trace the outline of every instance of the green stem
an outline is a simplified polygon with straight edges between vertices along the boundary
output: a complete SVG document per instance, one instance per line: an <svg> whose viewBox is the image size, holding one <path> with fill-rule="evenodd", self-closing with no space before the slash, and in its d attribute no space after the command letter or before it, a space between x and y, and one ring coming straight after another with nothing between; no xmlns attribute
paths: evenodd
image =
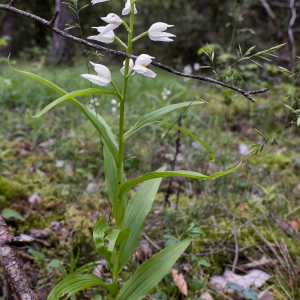
<svg viewBox="0 0 300 300"><path fill-rule="evenodd" d="M126 45L121 39L116 36L113 38L120 43L125 49L129 49L128 48Z"/></svg>
<svg viewBox="0 0 300 300"><path fill-rule="evenodd" d="M112 81L111 82L112 87L113 86L115 90L118 95L119 99L122 100L123 99L121 93L120 93L118 88L116 84Z"/></svg>
<svg viewBox="0 0 300 300"><path fill-rule="evenodd" d="M127 87L128 80L129 66L130 59L126 58L124 74L122 93L122 99L120 103L120 109L119 132L119 155L117 163L117 194L121 188L122 180L123 156L124 148L123 133L124 135L124 121L125 103ZM128 43L127 54L131 54L132 48L132 39L134 16L134 7L133 0L131 0L130 30L128 32ZM116 248L114 258L113 278L113 282L118 283L119 264L120 254L120 250ZM118 197L116 223L117 221L117 228L120 229L122 220L122 197Z"/></svg>
<svg viewBox="0 0 300 300"><path fill-rule="evenodd" d="M126 29L129 33L132 33L132 30L128 27L127 23L123 20L122 24L123 24Z"/></svg>
<svg viewBox="0 0 300 300"><path fill-rule="evenodd" d="M136 37L131 41L134 42L143 37L147 35L148 35L149 32L147 32L149 31L145 32Z"/></svg>

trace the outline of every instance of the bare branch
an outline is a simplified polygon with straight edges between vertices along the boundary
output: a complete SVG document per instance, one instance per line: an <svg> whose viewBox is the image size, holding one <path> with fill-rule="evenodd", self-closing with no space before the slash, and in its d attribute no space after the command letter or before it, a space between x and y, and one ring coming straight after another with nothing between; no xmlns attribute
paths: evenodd
<svg viewBox="0 0 300 300"><path fill-rule="evenodd" d="M15 1L16 0L11 0L9 4L7 5L12 6L13 6L13 5Z"/></svg>
<svg viewBox="0 0 300 300"><path fill-rule="evenodd" d="M31 289L29 280L23 270L20 262L17 256L15 249L9 245L8 245L7 241L12 240L13 237L8 227L0 209L0 261L4 271L4 273L18 299L23 300L38 300L38 297L35 292Z"/></svg>
<svg viewBox="0 0 300 300"><path fill-rule="evenodd" d="M21 10L15 8L9 5L0 5L0 9L12 12L26 17L34 20L50 28L54 32L64 37L98 50L104 52L114 55L126 58L131 58L136 60L137 56L131 55L121 51L118 51L101 46L79 38L71 35L57 28L53 27L53 22L54 16L50 22L44 19L34 15ZM203 81L228 88L238 92L248 99L252 102L256 103L251 94L263 93L269 89L265 89L253 92L254 91L246 91L236 87L232 86L220 81L216 80L212 78L182 73L173 69L170 67L162 64L158 62L152 61L152 65L153 65L173 74L178 76L190 78L199 80Z"/></svg>
<svg viewBox="0 0 300 300"><path fill-rule="evenodd" d="M285 40L284 35L277 21L276 15L274 13L272 9L266 0L260 0L260 1L265 9L268 15L272 21L277 31L278 35L285 44Z"/></svg>
<svg viewBox="0 0 300 300"><path fill-rule="evenodd" d="M296 63L296 49L295 40L293 32L293 27L295 23L297 16L295 5L295 0L291 0L290 3L290 7L292 15L292 17L291 17L288 29L288 33L291 44L292 51L291 52L291 60L290 65L292 74L293 73L295 73Z"/></svg>
<svg viewBox="0 0 300 300"><path fill-rule="evenodd" d="M54 27L54 24L58 16L59 12L60 11L56 11L56 12L53 17L51 21L50 20L50 24L49 24L51 28Z"/></svg>

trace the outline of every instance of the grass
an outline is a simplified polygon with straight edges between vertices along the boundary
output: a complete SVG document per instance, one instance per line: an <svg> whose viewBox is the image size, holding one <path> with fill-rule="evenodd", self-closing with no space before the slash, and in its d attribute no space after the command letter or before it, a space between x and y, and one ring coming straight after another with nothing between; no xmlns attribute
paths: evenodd
<svg viewBox="0 0 300 300"><path fill-rule="evenodd" d="M273 143L256 156L249 157L238 172L213 181L201 182L190 179L173 179L170 208L165 208L164 199L170 180L164 179L144 231L159 247L164 248L169 239L166 235L179 236L188 220L192 220L202 228L203 234L195 238L186 256L180 259L181 268L189 285L189 299L200 298L201 291L207 288L216 300L226 298L205 281L208 275L222 274L226 268L236 267L236 272L243 273L238 267L265 256L278 262L260 268L273 276L260 290L267 290L276 299L300 299L298 274L299 264L299 242L292 236L297 236L300 204L300 157L299 128L284 127L276 136L279 146ZM69 244L75 253L80 252L77 267L99 259L92 242L92 230L100 215L109 221L111 213L104 180L102 144L97 133L81 114L68 102L61 104L39 119L30 119L26 114L27 108L32 114L60 96L43 85L2 65L0 72L0 101L2 125L0 129L0 183L6 183L0 187L0 204L2 208L13 208L22 214L26 221L8 220L14 234L30 234L31 229L44 229L51 233L48 247L41 244L29 246L43 253L47 264L56 258L68 269L70 262ZM158 71L157 79L151 79L135 74L130 82L126 112L125 128L128 129L144 114L169 104L192 100L196 97L206 100L207 104L190 107L182 119L182 126L194 133L207 143L215 151L215 163L209 162L209 154L203 147L188 136L181 134L181 150L175 168L198 171L207 174L231 168L242 156L238 151L242 144L249 145L262 142L263 138L253 129L257 128L267 136L290 121L294 117L283 105L283 100L293 88L292 82L284 79L280 85L273 85L268 93L255 96L259 104L254 105L238 94L211 86L201 91L205 83L190 81L186 82L181 78ZM124 159L128 179L133 179L152 153L152 159L146 163L142 173L154 170L166 163L170 170L175 151L176 130L172 129L161 142L168 129L164 124L153 124L142 129L127 141ZM39 70L31 64L15 65L18 69L36 73L69 91L90 87L79 75L86 72L84 63L78 62L77 67L49 69L43 66ZM111 105L112 96L100 96L97 112L105 119L117 135L118 105ZM152 294L165 299L183 299L169 272ZM156 253L157 249L144 240L146 247L141 245L125 271L121 275L124 281L151 253ZM23 251L21 258L28 262L26 267L31 280L42 295L44 288L40 281L44 274L36 261ZM63 277L57 269L46 274L46 288L48 293ZM91 289L77 295L77 299L85 299L98 292L106 299L104 290ZM38 193L42 200L40 204L28 204L28 195ZM271 85L266 81L262 82L254 76L250 83L253 88ZM182 111L178 110L169 114L164 121L174 123ZM120 86L121 75L118 69L113 68L113 80ZM95 192L89 193L85 190L92 181L98 185ZM161 94L166 89L172 93L165 100ZM103 278L109 277L109 269L104 265ZM236 242L240 251L235 265ZM175 204L179 190L179 209L175 210ZM78 99L86 104L90 99L85 97ZM55 230L58 221L61 229ZM16 186L19 192L11 192ZM227 295L227 299L232 299L232 295Z"/></svg>

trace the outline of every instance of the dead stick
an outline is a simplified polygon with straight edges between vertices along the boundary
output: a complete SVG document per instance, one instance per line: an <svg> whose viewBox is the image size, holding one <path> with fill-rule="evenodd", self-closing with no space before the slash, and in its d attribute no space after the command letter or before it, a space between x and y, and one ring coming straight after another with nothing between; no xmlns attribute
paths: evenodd
<svg viewBox="0 0 300 300"><path fill-rule="evenodd" d="M34 20L50 28L54 32L64 37L80 43L103 52L122 57L136 59L138 56L130 55L122 51L118 51L101 46L73 36L57 28L53 27L53 17L51 21L48 21L35 15L26 12L15 8L8 4L6 5L1 4L0 9L12 12L26 17ZM263 89L256 91L246 91L236 87L229 85L225 83L212 78L183 73L179 72L168 66L162 64L153 60L151 64L173 74L178 76L190 78L199 80L203 81L224 87L238 92L252 102L257 103L251 95L252 94L263 93L269 90L267 89Z"/></svg>
<svg viewBox="0 0 300 300"><path fill-rule="evenodd" d="M0 209L0 261L4 271L4 273L18 299L23 300L38 300L37 294L31 289L30 282L28 278L23 270L20 262L18 258L15 250L12 246L8 245L7 241L14 239L8 227Z"/></svg>

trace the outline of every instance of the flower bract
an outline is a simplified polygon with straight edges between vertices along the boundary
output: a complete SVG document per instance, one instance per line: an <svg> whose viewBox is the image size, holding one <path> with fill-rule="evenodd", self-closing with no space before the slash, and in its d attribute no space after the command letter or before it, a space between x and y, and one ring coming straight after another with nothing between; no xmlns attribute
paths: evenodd
<svg viewBox="0 0 300 300"><path fill-rule="evenodd" d="M127 0L126 5L125 3L125 7L122 12L122 15L128 15L131 11L131 9L130 0ZM134 3L134 14L138 13L137 12L136 6Z"/></svg>
<svg viewBox="0 0 300 300"><path fill-rule="evenodd" d="M134 66L134 63L132 59L130 59L129 64L129 68L128 73L129 73L133 70ZM123 76L124 74L126 60L124 60L123 65L123 66L120 70ZM133 75L136 73L134 72L131 74Z"/></svg>
<svg viewBox="0 0 300 300"><path fill-rule="evenodd" d="M159 22L157 22L152 25L148 31L149 38L154 41L158 41L169 42L174 41L169 37L177 37L173 34L171 34L163 31L167 30L168 27L172 27L175 25L169 25L165 23Z"/></svg>
<svg viewBox="0 0 300 300"><path fill-rule="evenodd" d="M107 27L103 26L99 26L101 27L91 27L97 29L100 34L98 35L94 36L91 36L86 39L89 39L96 40L100 42L107 43L112 43L114 40L115 35L112 29L111 31L110 31L103 35L101 35L101 34L105 29Z"/></svg>
<svg viewBox="0 0 300 300"><path fill-rule="evenodd" d="M94 66L94 70L98 73L98 77L97 75L85 74L80 75L93 83L98 85L101 86L106 86L112 81L111 74L110 70L105 66L100 64L96 64L92 62L89 62Z"/></svg>
<svg viewBox="0 0 300 300"><path fill-rule="evenodd" d="M145 76L154 78L158 75L149 69L145 67L150 64L154 58L146 54L141 54L137 59L133 68L133 70Z"/></svg>

